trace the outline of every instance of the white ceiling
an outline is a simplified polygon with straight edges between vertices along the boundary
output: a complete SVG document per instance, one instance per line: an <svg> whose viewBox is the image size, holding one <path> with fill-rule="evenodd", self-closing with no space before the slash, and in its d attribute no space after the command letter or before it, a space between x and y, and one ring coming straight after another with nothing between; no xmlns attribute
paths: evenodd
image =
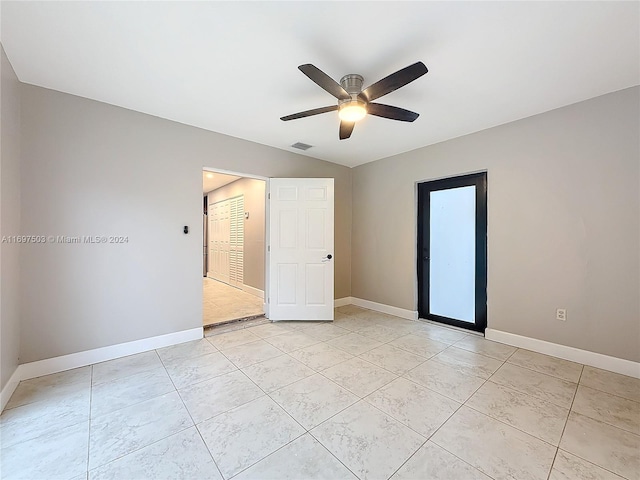
<svg viewBox="0 0 640 480"><path fill-rule="evenodd" d="M203 173L203 193L207 193L240 179L241 177L230 175L205 171Z"/></svg>
<svg viewBox="0 0 640 480"><path fill-rule="evenodd" d="M640 2L161 2L2 2L2 42L20 80L291 151L290 145L299 141L315 146L304 154L351 167L639 84ZM311 62L335 79L352 72L365 76L365 86L416 61L424 61L430 73L378 101L416 111L422 115L412 124L369 116L357 125L351 139L339 141L337 112L286 122L279 121L279 116L332 104L336 101L297 70L298 65Z"/></svg>

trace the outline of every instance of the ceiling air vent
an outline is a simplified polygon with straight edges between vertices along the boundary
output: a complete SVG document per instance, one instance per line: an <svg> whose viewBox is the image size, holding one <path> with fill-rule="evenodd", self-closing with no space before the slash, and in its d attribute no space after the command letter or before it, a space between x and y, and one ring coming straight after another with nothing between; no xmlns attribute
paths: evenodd
<svg viewBox="0 0 640 480"><path fill-rule="evenodd" d="M301 142L297 142L293 144L292 143L291 147L305 151L312 147L312 145L309 145Z"/></svg>

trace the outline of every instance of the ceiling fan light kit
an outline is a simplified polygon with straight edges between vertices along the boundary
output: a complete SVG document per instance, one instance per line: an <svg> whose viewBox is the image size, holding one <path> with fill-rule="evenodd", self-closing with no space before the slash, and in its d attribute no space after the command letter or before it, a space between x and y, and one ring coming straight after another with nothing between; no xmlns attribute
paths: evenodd
<svg viewBox="0 0 640 480"><path fill-rule="evenodd" d="M359 100L353 100L349 101L346 101L340 104L339 109L339 117L341 121L352 122L356 122L363 119L367 115L366 103Z"/></svg>
<svg viewBox="0 0 640 480"><path fill-rule="evenodd" d="M339 138L342 140L350 137L356 122L362 119L368 114L399 121L413 122L420 114L389 105L374 103L372 101L397 89L415 80L429 71L422 62L417 62L386 77L363 90L362 88L364 80L362 76L357 74L350 74L343 76L339 84L330 77L312 64L306 64L298 67L305 75L338 100L338 105L317 108L282 117L283 122L338 110L340 121Z"/></svg>

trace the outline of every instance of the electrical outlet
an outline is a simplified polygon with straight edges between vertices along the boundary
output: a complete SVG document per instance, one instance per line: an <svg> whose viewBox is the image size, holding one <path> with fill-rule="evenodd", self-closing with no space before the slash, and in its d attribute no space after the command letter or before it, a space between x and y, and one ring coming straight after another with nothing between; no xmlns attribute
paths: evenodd
<svg viewBox="0 0 640 480"><path fill-rule="evenodd" d="M556 311L556 319L560 321L566 321L567 317L567 314L566 309L564 309L558 308Z"/></svg>

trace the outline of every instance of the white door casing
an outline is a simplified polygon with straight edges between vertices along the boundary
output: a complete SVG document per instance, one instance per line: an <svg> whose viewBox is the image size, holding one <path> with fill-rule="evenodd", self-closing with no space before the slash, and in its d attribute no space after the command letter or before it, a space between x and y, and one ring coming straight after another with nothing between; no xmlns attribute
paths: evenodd
<svg viewBox="0 0 640 480"><path fill-rule="evenodd" d="M292 179L271 178L269 184L269 234L268 238L269 252L268 286L269 318L273 320L333 320L334 290L334 178Z"/></svg>

